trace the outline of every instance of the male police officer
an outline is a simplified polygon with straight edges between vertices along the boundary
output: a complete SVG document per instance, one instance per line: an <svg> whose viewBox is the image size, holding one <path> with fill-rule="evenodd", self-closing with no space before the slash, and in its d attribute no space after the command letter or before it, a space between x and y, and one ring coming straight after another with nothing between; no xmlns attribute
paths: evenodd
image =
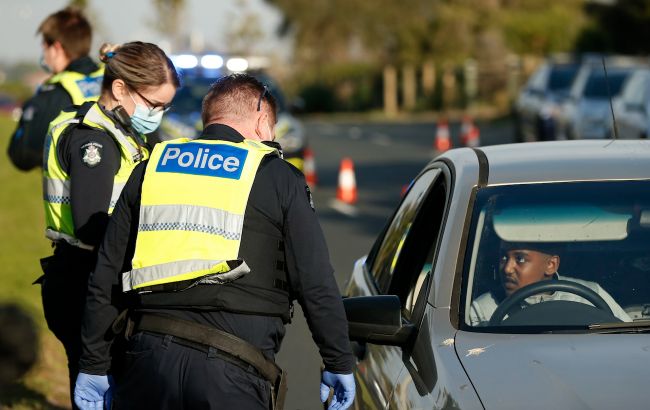
<svg viewBox="0 0 650 410"><path fill-rule="evenodd" d="M234 74L218 80L204 99L202 119L206 126L200 139L162 142L155 148L149 160L137 166L124 189L110 221L95 271L91 276L82 336L84 346L75 396L78 405L96 405L109 396L110 329L122 307L131 307L125 333L130 338L123 373L117 380L113 402L115 408L191 409L195 408L246 409L282 408L284 380L282 372L273 361L285 333L284 324L291 320L291 299L297 299L303 308L324 363L321 387L321 401L335 388L330 408L348 409L354 398L353 360L347 335L347 324L339 291L334 279L323 234L311 205L311 197L302 174L278 156L277 144L272 144L276 110L275 100L258 80L248 74Z"/></svg>
<svg viewBox="0 0 650 410"><path fill-rule="evenodd" d="M8 154L14 165L21 170L29 170L42 165L43 157L43 146L50 122L65 108L73 104L80 105L86 101L96 101L99 96L103 71L88 56L92 38L91 26L82 13L74 8L66 8L50 15L42 22L37 31L42 35L42 48L41 65L46 71L54 73L39 88L36 94L23 105L21 118L10 142Z"/></svg>

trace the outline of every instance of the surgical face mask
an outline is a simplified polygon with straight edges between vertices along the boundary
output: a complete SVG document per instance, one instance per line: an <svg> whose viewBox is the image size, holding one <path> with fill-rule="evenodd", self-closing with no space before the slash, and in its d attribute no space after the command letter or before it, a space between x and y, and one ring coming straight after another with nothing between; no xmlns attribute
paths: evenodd
<svg viewBox="0 0 650 410"><path fill-rule="evenodd" d="M42 53L39 60L39 64L42 69L47 73L49 74L53 72L51 68L47 64L45 61L45 57Z"/></svg>
<svg viewBox="0 0 650 410"><path fill-rule="evenodd" d="M153 111L141 104L136 103L132 96L131 97L135 105L135 111L130 117L132 126L136 131L142 134L149 134L155 131L160 126L163 115L163 110L151 112Z"/></svg>

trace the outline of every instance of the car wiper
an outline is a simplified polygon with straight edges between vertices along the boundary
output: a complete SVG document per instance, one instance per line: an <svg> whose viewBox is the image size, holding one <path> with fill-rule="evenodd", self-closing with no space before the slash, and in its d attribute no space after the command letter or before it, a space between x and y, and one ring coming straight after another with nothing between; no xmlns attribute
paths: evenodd
<svg viewBox="0 0 650 410"><path fill-rule="evenodd" d="M605 323L601 323L589 325L588 328L591 331L598 333L641 333L650 331L650 320L642 320L640 321L627 322Z"/></svg>

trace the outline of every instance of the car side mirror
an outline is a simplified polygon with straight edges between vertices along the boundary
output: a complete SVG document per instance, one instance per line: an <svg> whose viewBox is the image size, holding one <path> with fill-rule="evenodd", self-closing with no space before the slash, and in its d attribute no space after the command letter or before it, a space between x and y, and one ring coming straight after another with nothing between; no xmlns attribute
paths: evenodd
<svg viewBox="0 0 650 410"><path fill-rule="evenodd" d="M381 295L379 296L367 296L344 298L343 302L348 322L350 340L361 342L383 345L404 346L416 332L416 326L402 319L401 310L401 305L398 295Z"/></svg>

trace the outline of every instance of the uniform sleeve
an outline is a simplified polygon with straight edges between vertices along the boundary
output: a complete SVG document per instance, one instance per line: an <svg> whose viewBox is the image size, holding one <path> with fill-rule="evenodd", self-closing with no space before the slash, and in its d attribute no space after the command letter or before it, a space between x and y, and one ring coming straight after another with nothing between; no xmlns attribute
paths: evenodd
<svg viewBox="0 0 650 410"><path fill-rule="evenodd" d="M75 236L85 243L94 246L98 246L103 236L108 220L108 213L114 182L114 178L120 167L120 156L119 149L113 139L105 133L96 130L76 129L66 137L64 143L60 145L60 157L67 166L70 182L71 207L75 231Z"/></svg>
<svg viewBox="0 0 650 410"><path fill-rule="evenodd" d="M146 162L142 162L134 169L119 199L106 229L106 233L99 249L97 263L89 278L85 312L82 327L82 353L79 365L81 371L92 374L106 374L111 365L111 357L110 350L113 339L111 331L111 326L121 310L126 307L127 303L121 289L120 280L121 273L130 268L130 262L132 258L137 227L140 202L140 193Z"/></svg>
<svg viewBox="0 0 650 410"><path fill-rule="evenodd" d="M335 373L348 373L352 371L353 361L348 334L348 326L341 295L335 280L325 239L311 202L311 195L302 176L293 175L285 191L281 196L285 199L284 204L285 221L284 228L286 259L292 290L303 310L313 338L318 347L326 369Z"/></svg>
<svg viewBox="0 0 650 410"><path fill-rule="evenodd" d="M18 169L26 171L42 165L43 146L50 122L59 115L62 110L72 104L71 98L66 91L59 86L51 85L44 85L39 92L27 101L22 108L22 114L17 127L10 140L8 155L12 162Z"/></svg>

